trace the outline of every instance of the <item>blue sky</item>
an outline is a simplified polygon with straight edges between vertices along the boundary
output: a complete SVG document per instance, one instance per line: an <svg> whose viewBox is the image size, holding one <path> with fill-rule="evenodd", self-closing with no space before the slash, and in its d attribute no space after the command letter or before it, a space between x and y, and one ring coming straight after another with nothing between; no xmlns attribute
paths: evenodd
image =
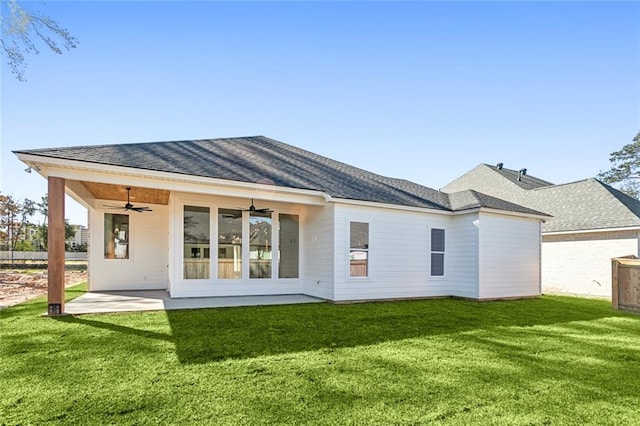
<svg viewBox="0 0 640 426"><path fill-rule="evenodd" d="M511 169L527 168L531 174L558 184L588 178L609 167L609 154L630 142L640 128L640 2L94 2L70 2L26 3L52 16L80 40L79 48L59 56L46 51L30 57L26 84L15 80L3 62L1 89L2 160L1 193L37 199L46 192L46 180L34 173L28 174L11 151L31 148L257 135L264 135L381 174L410 180L437 189L479 164L502 162ZM72 223L86 223L84 210L68 203L67 214Z"/></svg>

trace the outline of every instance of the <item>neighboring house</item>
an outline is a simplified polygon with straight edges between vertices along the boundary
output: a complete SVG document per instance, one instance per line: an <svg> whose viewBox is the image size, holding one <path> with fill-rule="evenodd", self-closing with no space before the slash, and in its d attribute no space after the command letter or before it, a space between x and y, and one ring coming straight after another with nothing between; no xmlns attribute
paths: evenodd
<svg viewBox="0 0 640 426"><path fill-rule="evenodd" d="M559 293L605 297L611 298L611 258L639 254L640 234L640 202L608 185L592 178L570 183L555 185L530 175L523 169L519 171L507 169L499 165L495 166L481 164L441 189L445 192L455 192L467 189L472 189L550 214L551 218L542 225L542 284L544 293Z"/></svg>
<svg viewBox="0 0 640 426"><path fill-rule="evenodd" d="M52 182L63 182L66 192L89 210L89 287L91 291L151 289L167 289L172 297L289 294L305 294L335 301L444 296L484 299L538 296L540 292L540 225L546 214L470 190L447 194L404 180L385 177L261 136L237 138L39 149L15 152L20 159Z"/></svg>
<svg viewBox="0 0 640 426"><path fill-rule="evenodd" d="M75 232L73 237L72 237L66 241L67 247L72 250L76 250L80 248L86 248L88 243L88 230L86 226L80 225L71 225Z"/></svg>

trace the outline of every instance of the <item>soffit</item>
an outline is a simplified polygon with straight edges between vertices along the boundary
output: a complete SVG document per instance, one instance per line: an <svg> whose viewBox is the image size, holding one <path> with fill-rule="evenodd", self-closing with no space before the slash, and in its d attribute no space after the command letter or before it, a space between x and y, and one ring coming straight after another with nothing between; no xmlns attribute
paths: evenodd
<svg viewBox="0 0 640 426"><path fill-rule="evenodd" d="M127 186L81 181L82 185L97 199L113 200L127 202ZM130 192L130 200L136 204L144 203L162 205L167 205L169 200L170 191L166 190L136 187L132 186Z"/></svg>

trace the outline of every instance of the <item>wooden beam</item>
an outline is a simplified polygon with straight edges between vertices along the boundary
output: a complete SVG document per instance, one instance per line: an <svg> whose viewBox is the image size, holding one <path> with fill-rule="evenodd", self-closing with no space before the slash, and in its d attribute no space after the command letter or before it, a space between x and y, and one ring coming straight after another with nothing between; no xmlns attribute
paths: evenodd
<svg viewBox="0 0 640 426"><path fill-rule="evenodd" d="M64 315L65 266L65 223L64 219L65 213L65 182L64 178L50 177L48 179L48 316Z"/></svg>
<svg viewBox="0 0 640 426"><path fill-rule="evenodd" d="M618 291L619 281L618 283L619 277L619 264L618 259L613 258L611 262L612 262L612 305L613 309L619 309Z"/></svg>

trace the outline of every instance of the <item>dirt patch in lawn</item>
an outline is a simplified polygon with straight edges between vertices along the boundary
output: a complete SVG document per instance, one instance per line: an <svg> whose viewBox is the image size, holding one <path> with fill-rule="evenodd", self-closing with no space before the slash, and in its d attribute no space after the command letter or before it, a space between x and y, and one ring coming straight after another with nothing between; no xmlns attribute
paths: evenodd
<svg viewBox="0 0 640 426"><path fill-rule="evenodd" d="M0 309L15 305L40 296L47 295L48 276L46 271L28 272L9 270L0 270ZM65 271L65 284L67 287L87 280L87 271Z"/></svg>

